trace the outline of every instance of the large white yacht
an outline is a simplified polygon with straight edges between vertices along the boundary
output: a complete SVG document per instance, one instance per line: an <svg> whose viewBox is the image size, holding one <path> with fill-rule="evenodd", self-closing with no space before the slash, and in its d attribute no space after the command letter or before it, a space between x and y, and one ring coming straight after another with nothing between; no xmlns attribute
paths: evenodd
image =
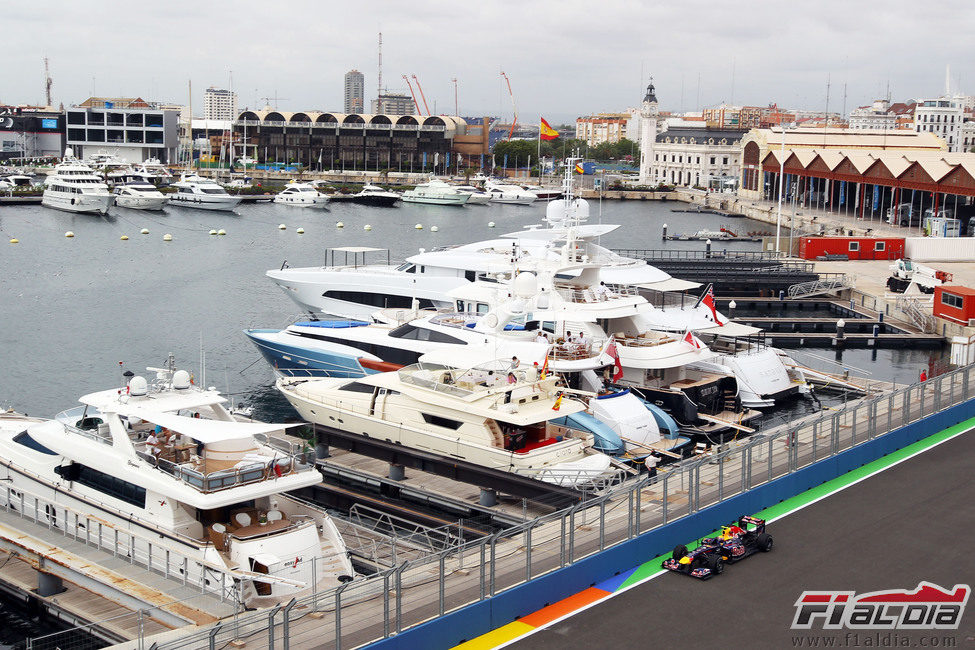
<svg viewBox="0 0 975 650"><path fill-rule="evenodd" d="M365 184L359 193L351 195L349 200L355 203L366 205L382 207L389 207L393 206L403 198L399 193L386 190L378 186L370 184Z"/></svg>
<svg viewBox="0 0 975 650"><path fill-rule="evenodd" d="M491 201L491 195L483 190L471 185L458 185L453 188L461 192L468 193L470 196L467 203L469 205L488 205Z"/></svg>
<svg viewBox="0 0 975 650"><path fill-rule="evenodd" d="M90 212L105 215L115 199L104 180L89 167L74 157L72 148L67 148L63 160L55 166L54 173L47 177L42 198L42 205L66 211L83 213Z"/></svg>
<svg viewBox="0 0 975 650"><path fill-rule="evenodd" d="M564 486L581 486L610 478L614 474L609 456L592 450L593 434L554 422L559 418L585 410L585 404L564 394L557 376L540 377L535 368L496 371L482 368L465 369L423 363L355 379L317 379L279 378L277 387L305 419L325 426L334 426L337 419L343 422L341 429L371 437Z"/></svg>
<svg viewBox="0 0 975 650"><path fill-rule="evenodd" d="M217 391L194 386L190 373L176 369L171 357L166 368L148 368L154 379L131 375L124 386L80 397L81 406L62 412L53 420L0 427L0 478L8 487L0 495L13 510L36 502L49 526L58 527L88 517L97 522L103 546L114 538L118 554L152 558L153 567L184 579L223 596L237 583L246 606L261 606L289 600L318 586L328 588L353 578L353 569L340 534L327 513L286 493L321 482L321 476L310 462L303 441L285 436L285 425L261 423L234 417Z"/></svg>
<svg viewBox="0 0 975 650"><path fill-rule="evenodd" d="M157 187L151 183L143 181L132 181L127 183L116 185L114 191L116 205L127 208L146 210L162 210L170 198L159 191Z"/></svg>
<svg viewBox="0 0 975 650"><path fill-rule="evenodd" d="M533 203L537 200L536 194L528 191L519 186L491 181L485 182L485 192L490 195L490 201L496 203L523 205L529 205Z"/></svg>
<svg viewBox="0 0 975 650"><path fill-rule="evenodd" d="M228 194L224 188L212 180L205 179L193 173L183 173L179 181L171 185L178 189L170 198L172 205L201 209L214 210L232 210L240 204L242 198Z"/></svg>
<svg viewBox="0 0 975 650"><path fill-rule="evenodd" d="M169 169L156 158L148 158L143 163L133 166L133 176L145 181L158 185L164 185L170 183L173 176Z"/></svg>
<svg viewBox="0 0 975 650"><path fill-rule="evenodd" d="M426 183L418 185L413 189L405 192L402 196L403 202L443 205L463 206L470 200L470 194L459 191L452 186L438 179L432 179Z"/></svg>
<svg viewBox="0 0 975 650"><path fill-rule="evenodd" d="M301 207L324 208L329 201L329 197L321 193L312 185L293 180L288 183L284 189L274 197L273 202L280 204Z"/></svg>

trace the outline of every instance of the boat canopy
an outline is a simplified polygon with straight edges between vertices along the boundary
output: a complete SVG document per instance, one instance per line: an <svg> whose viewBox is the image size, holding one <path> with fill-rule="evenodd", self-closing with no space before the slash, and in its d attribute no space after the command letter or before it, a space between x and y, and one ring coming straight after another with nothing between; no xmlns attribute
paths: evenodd
<svg viewBox="0 0 975 650"><path fill-rule="evenodd" d="M192 438L199 442L206 443L212 443L230 440L247 439L259 434L269 434L282 431L289 427L300 426L296 424L290 424L226 421L189 417L147 409L136 408L129 411L131 415L138 417L147 422L167 428L175 432Z"/></svg>
<svg viewBox="0 0 975 650"><path fill-rule="evenodd" d="M743 337L755 335L763 330L759 328L732 321L730 321L721 326L715 326L704 328L695 328L695 332L701 334L709 334L727 337Z"/></svg>

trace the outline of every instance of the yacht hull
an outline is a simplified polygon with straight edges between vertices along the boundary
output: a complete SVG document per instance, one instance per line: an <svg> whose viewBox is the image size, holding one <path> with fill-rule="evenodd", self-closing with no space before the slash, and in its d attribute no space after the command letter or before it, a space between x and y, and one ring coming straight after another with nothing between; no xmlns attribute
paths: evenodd
<svg viewBox="0 0 975 650"><path fill-rule="evenodd" d="M402 199L404 202L421 204L463 206L468 202L468 196L458 197L451 197L447 196L443 197L412 197L404 195Z"/></svg>
<svg viewBox="0 0 975 650"><path fill-rule="evenodd" d="M193 195L183 197L175 195L170 198L171 205L182 207L207 210L226 211L231 211L237 207L243 200L236 197L219 197L209 198Z"/></svg>
<svg viewBox="0 0 975 650"><path fill-rule="evenodd" d="M283 205L287 205L295 207L312 208L325 208L329 202L329 198L325 196L310 198L298 197L300 198L280 197L273 198L273 203Z"/></svg>
<svg viewBox="0 0 975 650"><path fill-rule="evenodd" d="M350 202L363 205L378 207L394 207L402 198L398 196L360 196L354 195L349 200Z"/></svg>
<svg viewBox="0 0 975 650"><path fill-rule="evenodd" d="M376 372L362 366L359 359L364 357L378 359L362 351L349 346L338 346L330 343L329 349L316 349L291 345L281 340L285 336L283 331L267 329L251 329L243 331L279 376L307 377L355 378Z"/></svg>
<svg viewBox="0 0 975 650"><path fill-rule="evenodd" d="M97 213L103 215L107 214L108 210L114 202L115 197L111 194L99 195L79 195L63 196L49 189L44 192L41 202L44 206L64 211L78 213Z"/></svg>
<svg viewBox="0 0 975 650"><path fill-rule="evenodd" d="M123 208L146 210L162 210L165 205L169 201L168 197L162 197L158 198L152 197L136 197L120 196L116 198L116 205Z"/></svg>

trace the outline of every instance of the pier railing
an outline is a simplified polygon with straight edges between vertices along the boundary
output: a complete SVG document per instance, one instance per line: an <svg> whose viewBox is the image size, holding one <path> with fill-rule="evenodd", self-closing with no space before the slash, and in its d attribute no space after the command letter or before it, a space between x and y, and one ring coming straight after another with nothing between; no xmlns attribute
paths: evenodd
<svg viewBox="0 0 975 650"><path fill-rule="evenodd" d="M412 557L389 569L325 591L318 589L282 608L246 613L234 622L158 639L156 649L224 647L236 638L268 643L267 647L353 648L400 633L417 624L490 597L721 502L975 397L975 366L967 366L923 382L851 402L841 409L813 415L732 443L713 448L707 453L661 469L658 477L635 479L601 493L589 494L578 504L482 538Z"/></svg>

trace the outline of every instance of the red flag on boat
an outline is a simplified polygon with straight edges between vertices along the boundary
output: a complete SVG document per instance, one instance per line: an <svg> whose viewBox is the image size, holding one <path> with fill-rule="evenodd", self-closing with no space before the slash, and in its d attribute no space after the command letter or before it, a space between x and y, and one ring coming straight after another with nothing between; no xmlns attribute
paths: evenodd
<svg viewBox="0 0 975 650"><path fill-rule="evenodd" d="M556 411L560 410L560 407L562 402L563 394L561 393L560 392L552 408L552 410L556 410Z"/></svg>
<svg viewBox="0 0 975 650"><path fill-rule="evenodd" d="M709 284L706 292L702 299L703 304L709 308L712 314L713 319L716 324L722 327L724 324L719 317L716 310L713 289L713 285Z"/></svg>
<svg viewBox="0 0 975 650"><path fill-rule="evenodd" d="M615 337L611 336L606 349L606 353L613 359L615 368L612 380L616 382L623 378L624 374L622 365L619 356L615 340Z"/></svg>
<svg viewBox="0 0 975 650"><path fill-rule="evenodd" d="M687 343L696 349L698 349L702 347L700 343L695 338L689 330L685 334L683 338L683 342Z"/></svg>

